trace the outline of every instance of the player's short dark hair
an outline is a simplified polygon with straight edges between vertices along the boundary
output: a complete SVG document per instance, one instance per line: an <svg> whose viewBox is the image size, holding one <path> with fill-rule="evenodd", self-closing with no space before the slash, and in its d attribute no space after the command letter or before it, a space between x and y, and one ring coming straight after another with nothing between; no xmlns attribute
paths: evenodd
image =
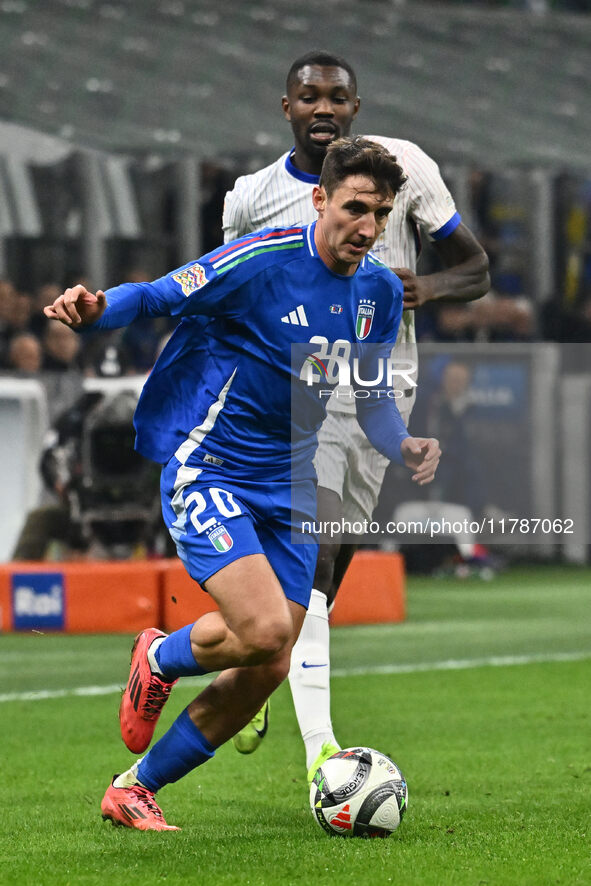
<svg viewBox="0 0 591 886"><path fill-rule="evenodd" d="M304 67L314 65L322 67L338 67L344 69L349 75L354 92L357 93L357 78L354 70L350 64L342 57L331 53L325 50L313 50L304 54L295 60L288 71L286 82L286 91L288 91L293 83L297 80L297 76L300 70Z"/></svg>
<svg viewBox="0 0 591 886"><path fill-rule="evenodd" d="M374 179L377 192L394 196L400 191L407 178L394 156L382 145L360 136L350 138L345 136L329 144L322 168L319 183L330 196L343 180L349 176L362 175Z"/></svg>

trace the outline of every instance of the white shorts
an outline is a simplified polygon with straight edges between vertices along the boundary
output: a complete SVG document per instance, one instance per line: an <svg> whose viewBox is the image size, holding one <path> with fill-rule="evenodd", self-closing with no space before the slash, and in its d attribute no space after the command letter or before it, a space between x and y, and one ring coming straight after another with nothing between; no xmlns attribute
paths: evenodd
<svg viewBox="0 0 591 886"><path fill-rule="evenodd" d="M376 451L366 437L353 413L329 411L318 435L318 448L314 462L318 478L318 485L333 491L339 495L343 504L343 518L351 523L371 519L383 481L388 459ZM401 415L407 426L414 401L414 397L408 399L408 403L398 404ZM317 519L322 520L322 514Z"/></svg>

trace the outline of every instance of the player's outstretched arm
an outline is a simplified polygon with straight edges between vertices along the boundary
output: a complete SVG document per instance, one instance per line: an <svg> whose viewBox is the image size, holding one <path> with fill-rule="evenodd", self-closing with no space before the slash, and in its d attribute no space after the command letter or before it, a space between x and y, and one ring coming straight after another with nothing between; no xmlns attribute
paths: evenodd
<svg viewBox="0 0 591 886"><path fill-rule="evenodd" d="M101 289L94 294L88 291L84 285L79 284L68 289L51 304L44 308L44 315L50 319L54 319L74 328L91 324L95 322L102 316L107 304L105 294Z"/></svg>
<svg viewBox="0 0 591 886"><path fill-rule="evenodd" d="M433 481L441 456L441 452L438 439L432 438L408 437L402 441L400 449L405 465L414 471L412 480L422 487Z"/></svg>
<svg viewBox="0 0 591 886"><path fill-rule="evenodd" d="M489 290L490 284L488 257L472 233L464 224L460 223L450 236L432 243L446 269L432 274L419 276L407 268L393 268L394 272L400 277L404 288L403 305L404 309L415 309L429 301L465 302L479 298Z"/></svg>

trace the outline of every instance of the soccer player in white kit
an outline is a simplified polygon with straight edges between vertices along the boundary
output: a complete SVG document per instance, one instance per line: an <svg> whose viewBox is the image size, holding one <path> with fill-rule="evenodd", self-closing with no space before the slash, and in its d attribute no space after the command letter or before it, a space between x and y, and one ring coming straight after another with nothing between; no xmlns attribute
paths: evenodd
<svg viewBox="0 0 591 886"><path fill-rule="evenodd" d="M488 260L483 249L462 221L435 162L414 143L397 138L369 135L370 139L383 145L397 158L407 177L407 184L397 196L386 229L374 244L373 252L401 278L404 286L404 311L396 346L406 356L416 356L414 310L429 301L466 301L481 297L489 289ZM282 108L291 125L296 146L257 173L239 177L226 197L223 217L224 239L228 241L266 226L310 223L314 215L310 194L317 181L328 144L349 133L360 104L354 70L347 61L324 51L312 51L298 58L290 67ZM330 671L328 613L356 547L334 537L320 544L311 602L298 640L293 649L289 679L296 713L305 746L309 780L324 760L339 748L331 724L329 679ZM318 476L318 521L370 520L382 485L387 460L370 446L356 421L354 403L332 397L326 421L321 430L315 464ZM267 730L268 705L233 741L243 754L255 750ZM415 274L421 235L432 241L445 269L422 277ZM397 405L407 425L414 401L414 388L407 387Z"/></svg>

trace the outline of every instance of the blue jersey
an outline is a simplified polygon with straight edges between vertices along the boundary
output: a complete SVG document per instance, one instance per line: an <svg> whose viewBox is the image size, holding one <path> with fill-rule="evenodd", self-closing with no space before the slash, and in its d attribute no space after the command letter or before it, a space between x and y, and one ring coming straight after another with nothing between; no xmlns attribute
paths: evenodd
<svg viewBox="0 0 591 886"><path fill-rule="evenodd" d="M146 381L135 415L136 448L148 458L165 464L174 454L181 463L219 465L232 469L234 476L287 476L293 451L302 462L311 461L315 447L315 433L325 415L325 402L304 380L301 365L294 365L291 345L308 343L303 352L313 355L335 341L369 344L385 343L387 355L396 337L402 309L402 285L397 277L369 253L351 276L340 276L329 269L319 257L314 242L315 223L309 226L265 229L229 243L151 283L124 284L107 291L107 308L95 327L107 329L126 325L140 317L175 316L181 320ZM375 446L391 458L399 457L400 441L408 435L392 400L358 401L359 420ZM302 394L299 407L294 410L292 400L293 385Z"/></svg>

